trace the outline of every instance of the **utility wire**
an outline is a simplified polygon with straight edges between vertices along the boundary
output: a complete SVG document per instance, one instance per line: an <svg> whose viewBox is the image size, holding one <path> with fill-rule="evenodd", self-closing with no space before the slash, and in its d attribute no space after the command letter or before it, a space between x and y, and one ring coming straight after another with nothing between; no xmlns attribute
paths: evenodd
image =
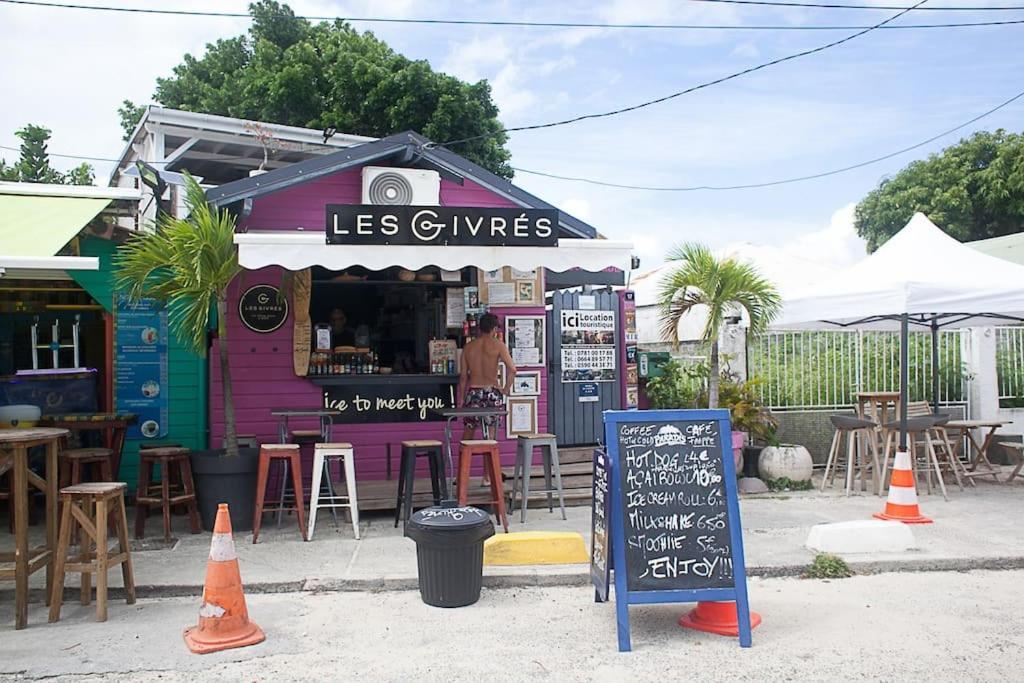
<svg viewBox="0 0 1024 683"><path fill-rule="evenodd" d="M661 192L688 192L704 190L719 191L761 188L794 183L831 176L868 166L922 147L972 124L1000 110L1024 97L1024 90L991 109L955 127L942 132L923 141L879 157L829 171L779 180L728 186L719 186L705 185L682 187L664 187L621 184L580 177L567 176L516 167L512 167L515 171L553 179L578 182L612 188Z"/></svg>
<svg viewBox="0 0 1024 683"><path fill-rule="evenodd" d="M692 2L756 6L830 9L865 10L897 10L908 9L906 5L852 4L806 2L787 2L779 0L688 0ZM1024 10L1024 4L1014 6L935 6L922 8L922 11L1005 11Z"/></svg>
<svg viewBox="0 0 1024 683"><path fill-rule="evenodd" d="M911 11L925 4L929 0L919 0L919 2L872 26L830 43L775 59L758 65L657 98L626 107L604 112L587 114L546 123L504 128L499 130L446 142L439 145L448 147L512 132L552 128L594 119L609 117L634 111L658 104L750 74L785 62L825 51L853 40L894 21ZM438 146L435 142L427 146Z"/></svg>
<svg viewBox="0 0 1024 683"><path fill-rule="evenodd" d="M294 18L312 21L332 21L336 20L357 23L475 26L545 28L641 29L672 30L810 31L856 30L871 28L894 30L929 29L996 26L1024 24L1024 19L1008 20L888 25L875 27L860 25L757 25L646 23L610 23L554 21L523 21L451 19L403 18L325 16L303 15ZM4 4L60 9L87 10L154 15L169 15L190 17L229 18L252 19L251 15L243 12L202 11L133 7L122 7L44 2L33 0L0 0ZM927 9L946 9L942 8L922 8Z"/></svg>

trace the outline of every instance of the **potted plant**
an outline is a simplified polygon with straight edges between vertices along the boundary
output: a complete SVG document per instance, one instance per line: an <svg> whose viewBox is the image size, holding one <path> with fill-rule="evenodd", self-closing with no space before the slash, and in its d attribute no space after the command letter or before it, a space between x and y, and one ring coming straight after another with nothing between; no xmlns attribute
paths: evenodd
<svg viewBox="0 0 1024 683"><path fill-rule="evenodd" d="M199 184L186 172L186 196L187 218L179 218L159 211L154 230L136 236L120 247L115 258L117 287L125 292L130 299L153 298L167 306L170 325L179 341L195 353L205 357L208 348L211 312L216 309L217 340L222 386L226 448L193 452L191 463L197 490L197 497L204 528L212 531L218 503L229 503L233 528L237 530L251 530L258 459L258 449L239 450L227 345L227 295L230 284L241 271L234 242L235 218L226 211L216 211L209 205Z"/></svg>
<svg viewBox="0 0 1024 683"><path fill-rule="evenodd" d="M666 275L659 287L660 318L662 338L678 346L679 325L684 316L699 310L705 317L701 339L711 347L707 377L708 408L719 408L722 379L719 339L726 318L742 310L747 314L751 333L763 332L781 309L781 298L772 282L761 276L753 266L729 257L719 259L704 245L689 243L678 246L669 253L667 260L680 264ZM733 456L740 460L746 437L745 428L746 406L738 405L739 410L733 410Z"/></svg>

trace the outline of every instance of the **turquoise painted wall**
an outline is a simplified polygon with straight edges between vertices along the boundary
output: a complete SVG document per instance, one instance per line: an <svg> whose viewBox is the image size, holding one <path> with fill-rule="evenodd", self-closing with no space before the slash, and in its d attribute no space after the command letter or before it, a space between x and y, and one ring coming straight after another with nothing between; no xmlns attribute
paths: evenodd
<svg viewBox="0 0 1024 683"><path fill-rule="evenodd" d="M191 449L205 449L207 445L208 424L207 419L207 404L208 390L206 361L183 347L172 334L169 343L168 371L169 411L167 436L155 442L176 443ZM108 240L90 237L81 240L81 255L99 257L101 268L97 271L74 271L70 274L80 286L109 311L114 309L112 258L117 246ZM141 440L129 440L126 445L119 475L120 480L128 482L130 489L134 489L138 478L138 451Z"/></svg>

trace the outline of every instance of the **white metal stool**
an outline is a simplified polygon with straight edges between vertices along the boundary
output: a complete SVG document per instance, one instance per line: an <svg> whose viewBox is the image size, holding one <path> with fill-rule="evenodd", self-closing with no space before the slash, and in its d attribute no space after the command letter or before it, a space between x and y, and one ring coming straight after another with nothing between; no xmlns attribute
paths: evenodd
<svg viewBox="0 0 1024 683"><path fill-rule="evenodd" d="M542 463L545 481L545 488L534 493L546 493L549 511L553 511L552 493L557 493L563 519L566 519L563 491L556 435L547 433L520 435L517 440L517 450L513 476L510 513L514 511L517 494L521 495L520 511L521 523L525 522L530 491L530 482L534 449L539 448L542 453ZM554 486L552 480L552 472L554 476Z"/></svg>
<svg viewBox="0 0 1024 683"><path fill-rule="evenodd" d="M307 538L311 540L313 535L318 508L344 508L349 508L351 514L355 539L360 540L358 506L357 497L353 446L349 443L316 443L314 449L313 476L311 488L309 523ZM342 496L335 493L330 471L330 463L334 460L342 460L347 491L347 495ZM322 483L327 483L327 495L321 496Z"/></svg>

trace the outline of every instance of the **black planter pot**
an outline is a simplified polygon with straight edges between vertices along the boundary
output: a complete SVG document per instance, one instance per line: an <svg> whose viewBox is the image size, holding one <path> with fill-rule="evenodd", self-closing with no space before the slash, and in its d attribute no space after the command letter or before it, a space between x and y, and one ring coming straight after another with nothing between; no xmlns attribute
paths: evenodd
<svg viewBox="0 0 1024 683"><path fill-rule="evenodd" d="M755 478L759 477L758 463L760 454L764 447L752 447L748 446L743 448L743 459L742 476L747 477Z"/></svg>
<svg viewBox="0 0 1024 683"><path fill-rule="evenodd" d="M191 465L196 486L197 501L203 528L212 532L219 503L228 503L233 532L250 531L252 527L256 488L259 450L251 448L239 450L239 457L226 457L224 449L194 451L191 455Z"/></svg>

